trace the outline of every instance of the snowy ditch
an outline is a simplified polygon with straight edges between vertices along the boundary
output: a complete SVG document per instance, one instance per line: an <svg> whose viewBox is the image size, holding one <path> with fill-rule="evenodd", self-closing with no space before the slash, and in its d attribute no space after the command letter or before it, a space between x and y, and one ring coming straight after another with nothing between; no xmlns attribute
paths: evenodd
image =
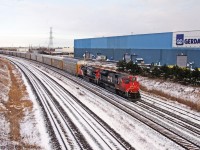
<svg viewBox="0 0 200 150"><path fill-rule="evenodd" d="M178 98L184 99L184 100L196 103L200 105L200 87L195 87L187 86L176 83L169 82L165 82L161 80L155 79L150 79L146 77L143 77L139 76L139 80L140 84L141 84L147 88L147 90L157 90L172 96Z"/></svg>
<svg viewBox="0 0 200 150"><path fill-rule="evenodd" d="M40 107L37 103L33 93L31 89L24 76L20 77L19 75L21 73L18 68L13 68L12 71L15 77L19 82L24 81L21 83L26 85L26 90L25 94L22 99L18 100L12 95L12 101L10 101L9 93L12 83L10 74L8 70L7 66L10 65L6 60L0 59L1 68L0 69L0 124L1 128L0 133L0 149L12 149L21 148L46 149L50 149L47 132L44 125L42 116L40 111ZM34 102L33 108L25 106ZM21 116L17 119L18 114ZM27 96L26 91L28 94ZM19 129L19 134L18 132Z"/></svg>

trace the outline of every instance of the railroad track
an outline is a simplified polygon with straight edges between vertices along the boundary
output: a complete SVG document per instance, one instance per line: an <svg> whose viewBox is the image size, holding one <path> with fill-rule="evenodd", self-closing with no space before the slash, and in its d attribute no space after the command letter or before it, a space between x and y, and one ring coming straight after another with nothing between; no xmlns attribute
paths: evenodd
<svg viewBox="0 0 200 150"><path fill-rule="evenodd" d="M200 122L200 114L196 112L184 109L182 109L184 108L177 105L175 105L167 101L160 100L159 98L153 97L148 95L143 92L141 92L142 94L142 96L144 100L145 101L149 103L154 104L154 105L162 107L166 109L170 109L172 113L173 112L176 113L177 111L177 114L181 114L185 116L187 118L192 120L196 120Z"/></svg>
<svg viewBox="0 0 200 150"><path fill-rule="evenodd" d="M78 84L91 91L100 97L119 108L120 109L147 125L160 133L170 139L184 148L189 149L200 149L199 136L199 124L196 123L167 111L162 110L158 107L151 104L147 104L147 102L143 100L138 104L132 103L127 103L126 100L118 96L113 96L113 93L108 94L108 92L107 91L105 95L105 89L100 88L96 86L86 82L82 80L78 80L78 79L64 72L57 69L52 69L58 73L58 76L62 75L68 78L70 77L70 81L71 80L77 84ZM155 116L149 115L147 110L153 110L154 108L154 112L159 110L161 113L157 113L158 117L162 118L164 117L170 121L165 121L165 123L163 123L161 119L155 118ZM167 117L163 113L168 113L166 114L171 115L176 118L176 122L174 122L175 119ZM192 138L189 136L185 136L185 135L189 134L193 137ZM171 126L172 122L168 122L173 120L173 126ZM143 109L144 110L139 110L139 108ZM180 117L182 119L178 120ZM145 99L144 97L141 99ZM179 128L178 130L175 128ZM123 99L124 101L121 100ZM182 125L180 124L183 123Z"/></svg>
<svg viewBox="0 0 200 150"><path fill-rule="evenodd" d="M137 104L138 105L144 108L145 108L151 112L155 112L153 113L158 114L164 118L169 120L175 122L181 126L182 126L197 134L197 137L198 135L200 139L200 124L197 123L187 119L179 115L175 114L168 110L166 110L164 109L147 102L148 101L140 100L142 101L138 101Z"/></svg>
<svg viewBox="0 0 200 150"><path fill-rule="evenodd" d="M53 148L60 149L66 149L75 148L79 148L78 143L74 143L75 140L76 142L75 136L75 132L73 136L73 130L75 130L73 127L73 125L69 125L69 123L68 122L64 117L58 108L54 106L54 102L53 104L54 98L48 92L45 87L35 75L31 73L31 71L26 69L23 65L20 64L15 62L16 65L21 68L21 69L24 73L31 84L34 90L38 100L41 105L42 109L45 114L46 115L44 115L47 120L48 132L50 132L51 142L52 144L53 142ZM62 125L60 125L61 123L62 121L62 124L65 124L71 126L69 127L65 127ZM67 145L67 143L72 143L74 144ZM61 115L59 116L54 114L57 114L56 113ZM67 135L66 134L66 133L71 133ZM72 141L67 141L69 139ZM66 131L62 130L65 129ZM81 136L76 135L79 137ZM69 129L68 131L66 130Z"/></svg>
<svg viewBox="0 0 200 150"><path fill-rule="evenodd" d="M141 99L146 102L145 103L143 102L141 107L141 101L139 106L137 103L127 103L126 100L121 97L114 95L113 94L113 93L106 92L104 91L106 90L96 86L79 79L64 72L60 70L44 65L44 66L49 68L54 71L57 72L57 76L65 76L66 78L70 77L69 79L76 83L77 84L82 86L90 91L91 91L108 102L135 118L157 131L181 146L186 149L200 149L199 144L200 146L198 138L196 140L190 136L188 137L183 135L190 134L191 131L183 133L184 129L189 130L183 126L182 127L180 132L180 130L176 130L176 128L181 128L177 126L175 122L174 127L170 127L168 122L161 123L162 120L154 117L152 114L150 115L147 113L149 108L150 109L155 109L155 106L150 105L146 103L147 100L148 102L148 99L143 97L143 94ZM186 126L193 126L191 123L187 124L188 119L184 119L180 121L184 122ZM158 117L162 118L164 114L159 113L158 115L160 115ZM198 124L195 125L196 130L199 131ZM197 132L195 136L199 136L198 132ZM181 112L186 114L183 109ZM198 116L197 114L194 118L195 118L199 117ZM164 107L165 104L162 104L162 107ZM188 115L191 116L192 114Z"/></svg>
<svg viewBox="0 0 200 150"><path fill-rule="evenodd" d="M54 144L56 148L59 147L61 149L135 149L127 142L101 119L75 97L71 94L54 79L50 78L46 73L39 70L35 67L31 67L30 65L22 64L13 59L10 59L18 66L19 66L24 73L28 77L30 82L34 88L38 98L40 101L51 126L49 127L52 132L53 136L57 138L56 144Z"/></svg>

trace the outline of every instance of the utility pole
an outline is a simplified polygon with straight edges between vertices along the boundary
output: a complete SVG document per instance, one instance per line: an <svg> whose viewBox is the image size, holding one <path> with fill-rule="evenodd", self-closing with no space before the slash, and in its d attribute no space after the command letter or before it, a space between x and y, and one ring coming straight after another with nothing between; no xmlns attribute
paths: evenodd
<svg viewBox="0 0 200 150"><path fill-rule="evenodd" d="M49 42L48 49L51 50L49 49L53 48L53 38L52 34L53 36L52 27L50 27L50 33Z"/></svg>

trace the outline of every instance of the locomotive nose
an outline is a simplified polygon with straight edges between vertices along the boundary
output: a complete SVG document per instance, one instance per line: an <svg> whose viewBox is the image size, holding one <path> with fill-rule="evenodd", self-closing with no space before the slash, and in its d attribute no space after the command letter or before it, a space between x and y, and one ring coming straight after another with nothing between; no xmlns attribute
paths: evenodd
<svg viewBox="0 0 200 150"><path fill-rule="evenodd" d="M131 86L130 84L130 88L126 91L132 93L137 93L139 90L139 83L137 82L133 82Z"/></svg>

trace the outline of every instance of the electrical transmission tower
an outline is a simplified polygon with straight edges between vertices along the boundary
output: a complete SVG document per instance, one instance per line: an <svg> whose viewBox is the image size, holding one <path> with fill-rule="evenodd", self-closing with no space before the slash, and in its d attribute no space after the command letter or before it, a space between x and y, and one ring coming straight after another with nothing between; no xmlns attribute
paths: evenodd
<svg viewBox="0 0 200 150"><path fill-rule="evenodd" d="M50 32L49 43L48 47L49 49L53 48L53 38L52 33L53 35L52 28L51 26L50 28Z"/></svg>

